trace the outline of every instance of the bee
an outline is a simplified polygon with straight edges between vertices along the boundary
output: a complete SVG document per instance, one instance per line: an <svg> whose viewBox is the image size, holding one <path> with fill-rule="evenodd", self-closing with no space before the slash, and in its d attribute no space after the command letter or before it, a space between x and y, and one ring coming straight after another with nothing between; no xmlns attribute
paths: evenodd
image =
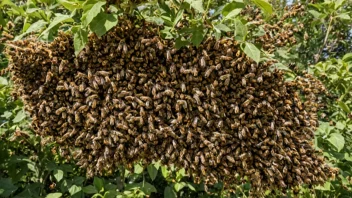
<svg viewBox="0 0 352 198"><path fill-rule="evenodd" d="M225 56L223 55L219 57L221 58L219 59L227 61L233 60L233 58L229 56Z"/></svg>
<svg viewBox="0 0 352 198"><path fill-rule="evenodd" d="M172 51L168 50L166 52L166 59L168 62L172 61L171 52Z"/></svg>
<svg viewBox="0 0 352 198"><path fill-rule="evenodd" d="M203 55L200 59L199 65L202 67L205 67L206 65L205 57Z"/></svg>
<svg viewBox="0 0 352 198"><path fill-rule="evenodd" d="M57 115L59 115L63 112L67 110L67 108L65 107L60 107L62 108L57 109L55 113Z"/></svg>
<svg viewBox="0 0 352 198"><path fill-rule="evenodd" d="M228 155L227 154L226 159L232 163L236 163L235 159L231 156Z"/></svg>
<svg viewBox="0 0 352 198"><path fill-rule="evenodd" d="M45 83L49 83L51 80L53 76L53 75L49 70L46 75Z"/></svg>

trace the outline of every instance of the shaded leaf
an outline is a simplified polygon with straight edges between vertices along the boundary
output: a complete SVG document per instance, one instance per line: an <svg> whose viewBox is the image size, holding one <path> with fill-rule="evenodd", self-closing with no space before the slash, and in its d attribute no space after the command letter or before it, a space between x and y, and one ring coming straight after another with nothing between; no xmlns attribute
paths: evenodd
<svg viewBox="0 0 352 198"><path fill-rule="evenodd" d="M93 186L92 185L88 185L88 186L83 187L83 189L82 189L84 193L89 194L93 194L98 193L97 189Z"/></svg>
<svg viewBox="0 0 352 198"><path fill-rule="evenodd" d="M83 7L78 3L72 1L64 0L58 0L58 4L59 3L67 9L71 11L75 10L73 9L79 9Z"/></svg>
<svg viewBox="0 0 352 198"><path fill-rule="evenodd" d="M147 182L142 183L144 182L140 183L142 184L141 190L146 194L149 195L154 192L155 193L157 192L156 188L151 184Z"/></svg>
<svg viewBox="0 0 352 198"><path fill-rule="evenodd" d="M17 190L17 187L13 184L11 179L9 178L0 178L0 193L1 197L7 197L9 196Z"/></svg>
<svg viewBox="0 0 352 198"><path fill-rule="evenodd" d="M348 62L352 62L352 53L348 53L344 55L342 59L343 61Z"/></svg>
<svg viewBox="0 0 352 198"><path fill-rule="evenodd" d="M237 2L236 1L226 4L222 10L222 15L226 17L232 10L240 8L241 9L245 7L244 3L240 2Z"/></svg>
<svg viewBox="0 0 352 198"><path fill-rule="evenodd" d="M55 17L48 27L41 33L39 37L40 37L48 33L49 33L50 30L61 23L67 22L71 22L75 21L70 17L72 16L67 15L65 15L57 13L54 15L56 15Z"/></svg>
<svg viewBox="0 0 352 198"><path fill-rule="evenodd" d="M104 191L104 181L101 179L97 177L94 177L93 183L98 192Z"/></svg>
<svg viewBox="0 0 352 198"><path fill-rule="evenodd" d="M335 17L343 19L344 20L349 20L352 18L346 13L343 13L339 14Z"/></svg>
<svg viewBox="0 0 352 198"><path fill-rule="evenodd" d="M342 108L340 109L344 109L342 110L346 112L346 113L350 113L351 111L349 107L343 102L342 101L338 101L338 105Z"/></svg>
<svg viewBox="0 0 352 198"><path fill-rule="evenodd" d="M80 197L82 192L82 187L80 186L73 185L69 188L68 192L69 190L69 192L72 197Z"/></svg>
<svg viewBox="0 0 352 198"><path fill-rule="evenodd" d="M77 56L82 49L84 48L88 40L88 33L87 31L83 29L79 29L78 31L74 33L74 43L75 55Z"/></svg>
<svg viewBox="0 0 352 198"><path fill-rule="evenodd" d="M164 198L177 198L176 194L172 188L168 186L167 186L164 191Z"/></svg>
<svg viewBox="0 0 352 198"><path fill-rule="evenodd" d="M231 29L225 25L223 24L219 24L215 25L215 27L216 28L222 31L227 32L231 31Z"/></svg>
<svg viewBox="0 0 352 198"><path fill-rule="evenodd" d="M102 36L119 22L118 21L117 15L113 14L107 14L103 12L101 13L100 13L94 18L90 24L90 29L100 37Z"/></svg>
<svg viewBox="0 0 352 198"><path fill-rule="evenodd" d="M147 166L147 170L151 179L152 179L152 181L156 178L158 171L159 170L155 167L153 166L155 165L151 164Z"/></svg>
<svg viewBox="0 0 352 198"><path fill-rule="evenodd" d="M175 41L175 48L178 49L179 49L189 44L189 42L185 40L182 40L179 36Z"/></svg>

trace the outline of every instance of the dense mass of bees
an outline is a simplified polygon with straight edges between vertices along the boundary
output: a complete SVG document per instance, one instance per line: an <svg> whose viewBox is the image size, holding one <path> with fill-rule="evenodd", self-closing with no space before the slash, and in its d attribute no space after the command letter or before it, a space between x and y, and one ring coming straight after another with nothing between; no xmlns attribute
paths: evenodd
<svg viewBox="0 0 352 198"><path fill-rule="evenodd" d="M324 90L320 82L307 75L292 81L284 82L283 71L268 69L274 62L268 61L257 64L241 51L237 42L225 38L217 41L212 37L207 38L198 48L190 46L175 50L173 40L161 40L157 34L157 26L143 21L121 18L118 25L101 38L91 34L86 48L75 58L72 35L62 33L51 43L38 42L34 39L9 42L7 52L11 60L10 68L15 86L14 95L23 98L26 109L31 115L33 129L43 137L52 137L61 146L61 155L71 158L71 152L82 168L86 168L89 176L106 173L115 170L117 166L123 164L130 168L134 162L141 160L146 164L154 160L161 160L163 164L174 164L178 167L184 167L197 183L203 179L209 184L224 180L226 186L236 183L238 175L249 178L254 189L285 188L303 184L319 184L337 172L326 165L320 153L314 150L312 140L318 123L317 114L319 103L315 94Z"/></svg>

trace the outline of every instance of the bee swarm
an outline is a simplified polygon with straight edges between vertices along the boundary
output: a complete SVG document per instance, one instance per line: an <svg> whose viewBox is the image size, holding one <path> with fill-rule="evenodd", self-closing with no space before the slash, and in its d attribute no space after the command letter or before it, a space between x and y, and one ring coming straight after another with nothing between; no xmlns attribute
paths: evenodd
<svg viewBox="0 0 352 198"><path fill-rule="evenodd" d="M207 39L197 48L189 46L176 51L173 41L160 39L157 35L157 26L143 21L132 21L125 18L120 20L119 25L100 38L92 34L85 49L75 58L72 36L62 33L51 43L43 43L31 39L9 43L7 52L11 58L10 68L16 91L14 95L20 96L24 101L26 109L31 115L33 129L43 137L53 136L61 148L61 155L70 158L70 151L74 151L73 156L81 167L86 169L89 176L111 172L119 165L123 164L130 168L134 162L141 160L146 164L154 160L161 160L163 164L174 164L179 168L184 167L197 183L203 179L211 185L221 179L228 186L237 182L236 173L249 178L254 189L283 188L296 186L303 183L310 184L322 183L337 172L325 164L319 152L314 150L312 141L317 124L317 105L315 94L322 84L304 77L297 81L285 82L282 70L268 70L273 63L269 61L257 64L243 53L236 42L230 39L222 39L218 41L211 37ZM306 93L305 101L300 99L299 88Z"/></svg>

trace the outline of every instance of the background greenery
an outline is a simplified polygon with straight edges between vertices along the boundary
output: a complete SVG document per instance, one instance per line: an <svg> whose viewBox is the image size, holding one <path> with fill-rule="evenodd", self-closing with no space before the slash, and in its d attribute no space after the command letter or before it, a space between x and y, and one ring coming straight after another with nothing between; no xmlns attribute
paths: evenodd
<svg viewBox="0 0 352 198"><path fill-rule="evenodd" d="M242 43L243 50L257 62L268 56L260 46L253 45L253 40L261 31L253 27L249 21L245 19L239 14L246 4L256 7L269 19L274 14L281 16L285 14L284 7L299 3L307 8L302 15L292 18L292 23L305 25L303 31L296 34L297 44L276 48L270 57L278 60L277 67L286 71L288 80L294 78L297 73L308 72L314 75L324 83L331 95L321 98L327 105L319 114L321 122L315 137L315 145L317 149L322 149L326 158L331 165L340 168L340 174L333 180L327 182L322 186L302 186L297 189L282 192L275 190L265 192L263 196L276 197L352 197L352 70L352 0L316 0L310 1L274 0L269 2L262 0L238 0L234 1L190 0L150 1L141 2L121 0L119 6L106 6L106 1L94 0L30 0L26 1L8 0L0 0L0 31L2 35L0 42L36 35L43 41L53 41L58 30L71 31L74 36L76 55L84 47L89 32L93 32L100 36L117 24L118 16L122 13L128 13L142 17L149 21L164 25L164 29L159 32L162 37L168 39L176 39L176 46L181 47L188 44L199 45L203 38L210 34L218 38L230 32L234 35L236 40ZM0 197L116 197L250 197L250 184L246 183L235 187L232 192L223 190L221 182L213 186L192 183L191 179L185 174L184 169L177 170L173 167L165 167L156 162L145 167L135 163L133 174L121 167L108 177L85 178L85 171L80 169L73 163L59 157L60 151L55 144L50 144L40 137L36 136L29 128L30 120L23 109L23 105L19 98L11 96L12 83L8 74L0 78ZM3 53L4 44L0 45L0 68L7 68L7 60ZM189 23L183 27L178 25L185 21ZM13 34L14 38L5 33Z"/></svg>

